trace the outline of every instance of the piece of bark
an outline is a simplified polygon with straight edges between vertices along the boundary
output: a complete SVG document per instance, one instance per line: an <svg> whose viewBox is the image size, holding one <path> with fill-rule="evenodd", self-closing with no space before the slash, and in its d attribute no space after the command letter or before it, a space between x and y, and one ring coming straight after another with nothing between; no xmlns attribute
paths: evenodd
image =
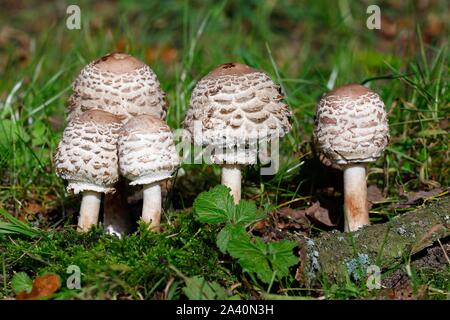
<svg viewBox="0 0 450 320"><path fill-rule="evenodd" d="M310 239L300 239L300 265L297 271L296 278L307 287L325 278L331 281L340 282L350 278L358 280L359 276L366 271L369 266L376 265L382 270L396 266L410 256L433 244L438 239L450 236L450 196L440 199L428 206L397 216L387 223L371 225L351 233L344 233L337 231L322 233L319 237Z"/></svg>

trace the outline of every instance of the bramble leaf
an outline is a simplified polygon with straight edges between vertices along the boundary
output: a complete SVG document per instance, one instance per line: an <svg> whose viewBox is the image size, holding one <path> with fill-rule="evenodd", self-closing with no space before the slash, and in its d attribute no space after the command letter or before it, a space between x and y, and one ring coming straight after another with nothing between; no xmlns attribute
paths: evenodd
<svg viewBox="0 0 450 320"><path fill-rule="evenodd" d="M259 212L258 211L254 202L247 201L242 199L236 207L236 211L234 217L234 223L245 223L245 224L253 222L263 217L263 215Z"/></svg>
<svg viewBox="0 0 450 320"><path fill-rule="evenodd" d="M206 192L202 192L195 200L193 206L195 212L202 223L222 223L226 222L234 224L244 223L247 224L262 218L262 214L257 209L255 203L244 200L240 200L239 204L235 205L232 197L230 194L230 189L222 185L219 185Z"/></svg>
<svg viewBox="0 0 450 320"><path fill-rule="evenodd" d="M296 247L296 243L286 240L281 241L268 243L268 249L269 259L271 263L273 269L277 271L277 275L281 277L289 275L289 268L294 265L298 262L298 258L292 253L293 249Z"/></svg>
<svg viewBox="0 0 450 320"><path fill-rule="evenodd" d="M255 238L253 242L248 233L246 236L235 237L230 240L228 244L228 252L235 258L239 259L240 264L244 270L250 273L256 273L260 280L269 284L273 277L274 273L276 273L277 277L281 278L289 274L289 268L297 262L297 258L293 255L292 250L296 245L295 243L285 240L277 242L265 243L259 238Z"/></svg>
<svg viewBox="0 0 450 320"><path fill-rule="evenodd" d="M241 237L246 234L245 225L241 224L233 225L235 224L228 224L221 230L217 236L216 244L222 253L226 253L228 246L229 241L234 237Z"/></svg>
<svg viewBox="0 0 450 320"><path fill-rule="evenodd" d="M206 281L203 277L195 276L186 279L186 285L183 289L184 294L191 300L203 300L226 299L227 297L225 289L216 282L210 282Z"/></svg>
<svg viewBox="0 0 450 320"><path fill-rule="evenodd" d="M193 206L195 212L199 218L200 222L207 223L221 223L229 221L232 216L234 212L235 207L232 198L230 194L230 189L222 185L219 185L206 192L202 192L195 200Z"/></svg>
<svg viewBox="0 0 450 320"><path fill-rule="evenodd" d="M11 281L12 287L14 291L16 294L22 292L30 293L32 290L33 286L33 282L31 278L24 272L19 272L14 274L12 279Z"/></svg>

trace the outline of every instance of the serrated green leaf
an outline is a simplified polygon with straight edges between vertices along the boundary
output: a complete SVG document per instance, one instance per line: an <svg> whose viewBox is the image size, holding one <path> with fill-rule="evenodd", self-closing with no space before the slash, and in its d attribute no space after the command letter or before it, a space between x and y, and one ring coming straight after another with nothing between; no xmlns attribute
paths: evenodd
<svg viewBox="0 0 450 320"><path fill-rule="evenodd" d="M196 276L186 279L186 285L183 289L184 294L191 300L203 300L226 299L227 297L225 289L220 286L217 282L210 282L206 281L203 277Z"/></svg>
<svg viewBox="0 0 450 320"><path fill-rule="evenodd" d="M268 247L269 259L274 270L277 271L277 275L281 277L289 275L289 268L297 263L298 263L298 258L294 255L292 251L296 247L296 243L291 241L285 240L280 241L268 243Z"/></svg>
<svg viewBox="0 0 450 320"><path fill-rule="evenodd" d="M245 225L243 224L238 224L236 225L232 224L228 224L221 230L217 236L216 244L222 253L226 253L228 246L229 241L234 237L241 237L246 234Z"/></svg>
<svg viewBox="0 0 450 320"><path fill-rule="evenodd" d="M285 240L277 242L265 243L259 238L255 238L253 242L247 233L246 236L233 237L228 244L228 251L232 257L239 259L239 263L246 272L254 272L260 280L266 283L270 283L274 274L275 273L279 279L285 276L289 275L289 268L297 263L297 258L293 255L292 251L296 244Z"/></svg>
<svg viewBox="0 0 450 320"><path fill-rule="evenodd" d="M245 236L236 237L231 239L228 244L228 251L232 257L239 259L239 263L244 270L251 273L254 272L263 282L268 283L270 282L273 273L271 269L267 257L266 259L267 248L260 238L255 238L253 242L247 233Z"/></svg>
<svg viewBox="0 0 450 320"><path fill-rule="evenodd" d="M206 223L221 223L229 221L232 218L235 208L232 198L230 194L230 189L222 185L219 185L206 192L202 192L195 200L193 206L195 212L201 222Z"/></svg>
<svg viewBox="0 0 450 320"><path fill-rule="evenodd" d="M236 210L234 218L234 223L250 223L262 218L264 216L260 211L259 213L254 202L247 201L242 199L236 207Z"/></svg>
<svg viewBox="0 0 450 320"><path fill-rule="evenodd" d="M11 281L12 287L15 293L24 292L30 293L32 291L33 283L32 279L24 272L14 273L12 280Z"/></svg>

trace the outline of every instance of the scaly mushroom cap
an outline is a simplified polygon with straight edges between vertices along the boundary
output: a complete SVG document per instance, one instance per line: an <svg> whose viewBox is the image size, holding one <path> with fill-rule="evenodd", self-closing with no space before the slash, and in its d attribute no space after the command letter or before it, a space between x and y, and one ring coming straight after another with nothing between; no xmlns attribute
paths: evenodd
<svg viewBox="0 0 450 320"><path fill-rule="evenodd" d="M166 123L150 115L141 115L130 119L121 130L118 142L119 156L119 165L121 174L131 181L130 185L148 184L169 179L179 164L180 160L174 144L172 133Z"/></svg>
<svg viewBox="0 0 450 320"><path fill-rule="evenodd" d="M389 134L387 116L384 104L379 95L371 91L365 87L357 84L351 84L336 89L330 92L321 98L317 106L315 122L315 129L313 138L317 148L322 153L325 160L329 160L333 163L339 165L368 162L374 161L381 155L388 143L389 139Z"/></svg>
<svg viewBox="0 0 450 320"><path fill-rule="evenodd" d="M164 120L166 114L167 106L165 95L155 74L150 68L141 61L128 54L120 53L112 53L92 62L83 68L73 84L73 93L68 102L69 112L69 119L78 115L86 110L97 109L101 109L122 117L124 122L131 117L140 114L150 114Z"/></svg>
<svg viewBox="0 0 450 320"><path fill-rule="evenodd" d="M83 191L92 191L108 193L116 191L112 186L117 182L119 177L117 147L117 140L121 124L120 119L114 115L105 111L99 110L89 110L79 116L72 119L69 123L64 131L62 139L59 143L55 157L56 174L69 182L67 189L74 192L76 194Z"/></svg>
<svg viewBox="0 0 450 320"><path fill-rule="evenodd" d="M243 64L233 62L220 65L197 83L190 100L190 106L183 124L194 141L199 141L200 136L194 137L197 133L202 135L202 146L219 147L223 147L226 152L213 154L211 160L215 163L240 164L252 164L256 162L256 145L257 141L283 136L292 128L289 121L291 115L280 88L264 73ZM193 129L196 122L200 123L201 130L197 132Z"/></svg>

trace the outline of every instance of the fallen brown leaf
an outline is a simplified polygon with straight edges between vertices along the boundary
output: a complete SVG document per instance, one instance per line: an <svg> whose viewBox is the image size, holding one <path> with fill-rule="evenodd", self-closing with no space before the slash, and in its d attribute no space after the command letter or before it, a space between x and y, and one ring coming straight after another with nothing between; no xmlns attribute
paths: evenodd
<svg viewBox="0 0 450 320"><path fill-rule="evenodd" d="M58 291L61 285L60 277L55 274L48 274L46 275L37 277L33 282L32 291L29 293L25 292L21 292L16 295L16 300L33 300L47 298L54 294L57 290Z"/></svg>
<svg viewBox="0 0 450 320"><path fill-rule="evenodd" d="M422 300L426 298L427 294L428 286L426 285L421 285L417 290L416 294L414 294L414 290L409 282L393 288L382 289L379 296L385 297L389 299L396 300Z"/></svg>
<svg viewBox="0 0 450 320"><path fill-rule="evenodd" d="M176 59L178 55L178 53L176 49L171 47L164 47L161 49L161 53L160 55L163 62L168 65L169 64L173 63Z"/></svg>
<svg viewBox="0 0 450 320"><path fill-rule="evenodd" d="M444 22L435 14L430 14L427 16L427 20L424 32L427 35L432 37L436 37L442 34L444 30Z"/></svg>
<svg viewBox="0 0 450 320"><path fill-rule="evenodd" d="M306 214L305 210L296 210L288 207L284 207L278 210L277 211L277 212L280 217L284 217L291 218L297 220L305 219L306 218Z"/></svg>
<svg viewBox="0 0 450 320"><path fill-rule="evenodd" d="M312 222L318 222L326 226L331 227L337 226L337 222L332 220L330 215L328 209L321 207L319 201L316 201L313 205L305 210L305 212L308 218L312 218L310 219L314 221Z"/></svg>
<svg viewBox="0 0 450 320"><path fill-rule="evenodd" d="M122 37L118 39L118 40L115 44L116 50L119 52L126 52L126 51L128 47L128 43L126 39L127 38Z"/></svg>
<svg viewBox="0 0 450 320"><path fill-rule="evenodd" d="M436 195L443 192L443 188L437 188L429 191L425 191L423 190L415 192L405 192L402 190L399 191L399 194L407 199L405 204L409 205L414 204L419 200L425 199Z"/></svg>
<svg viewBox="0 0 450 320"><path fill-rule="evenodd" d="M163 46L163 47L152 48L152 47L146 49L145 52L145 58L146 62L150 64L158 60L162 60L163 63L167 65L173 64L178 55L178 52L176 48L171 47L167 46Z"/></svg>
<svg viewBox="0 0 450 320"><path fill-rule="evenodd" d="M378 202L385 200L384 199L382 192L378 187L374 185L370 185L367 189L367 199L371 204Z"/></svg>

